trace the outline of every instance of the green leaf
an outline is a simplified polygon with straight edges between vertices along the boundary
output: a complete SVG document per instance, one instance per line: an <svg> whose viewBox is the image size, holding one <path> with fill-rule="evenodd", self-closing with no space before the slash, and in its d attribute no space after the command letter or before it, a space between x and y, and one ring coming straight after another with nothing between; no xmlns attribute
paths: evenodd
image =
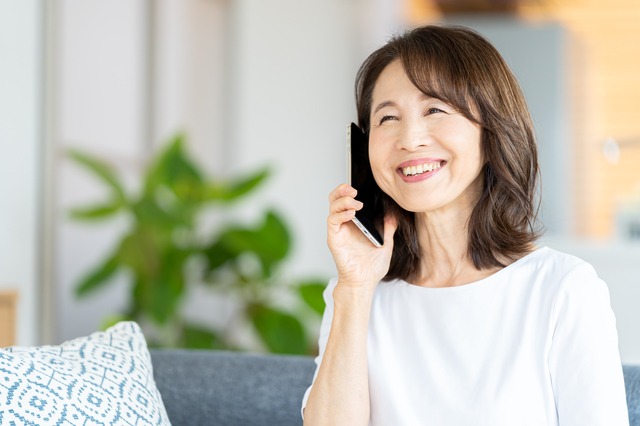
<svg viewBox="0 0 640 426"><path fill-rule="evenodd" d="M183 329L183 345L185 348L206 349L217 349L221 347L217 334L212 331L200 326L186 324Z"/></svg>
<svg viewBox="0 0 640 426"><path fill-rule="evenodd" d="M149 283L151 292L149 295L151 303L149 307L150 314L154 321L161 325L166 324L174 314L184 285L184 280L181 278L165 278L159 277Z"/></svg>
<svg viewBox="0 0 640 426"><path fill-rule="evenodd" d="M173 247L166 252L160 261L160 268L159 273L150 280L148 284L148 298L150 302L150 313L153 319L159 324L166 324L175 313L184 292L185 285L184 266L188 252Z"/></svg>
<svg viewBox="0 0 640 426"><path fill-rule="evenodd" d="M144 224L138 224L138 226L132 230L130 234L126 235L121 242L118 254L120 259L121 264L128 266L139 279L146 281L157 275L161 265L161 251L167 243L162 244L160 236Z"/></svg>
<svg viewBox="0 0 640 426"><path fill-rule="evenodd" d="M247 177L241 178L230 182L220 183L210 183L205 190L205 199L209 201L215 201L230 202L242 197L251 192L265 180L270 174L269 168L265 168Z"/></svg>
<svg viewBox="0 0 640 426"><path fill-rule="evenodd" d="M189 226L190 217L184 212L185 206L178 205L174 210L168 211L160 206L155 200L145 196L133 205L133 211L139 222L147 225L151 225L168 232L180 226Z"/></svg>
<svg viewBox="0 0 640 426"><path fill-rule="evenodd" d="M74 290L77 297L82 297L91 292L94 291L108 282L108 279L112 277L121 265L120 265L117 252L109 256L101 265L100 265L90 272L83 278L81 280Z"/></svg>
<svg viewBox="0 0 640 426"><path fill-rule="evenodd" d="M99 204L87 207L79 208L75 208L70 211L71 218L78 220L99 220L114 214L118 212L125 204L121 200L114 200L105 204Z"/></svg>
<svg viewBox="0 0 640 426"><path fill-rule="evenodd" d="M258 253L264 263L269 262L268 267L286 258L290 248L291 242L290 234L284 220L274 211L268 211L266 215L264 225L259 231L261 240L265 245L259 247L263 250Z"/></svg>
<svg viewBox="0 0 640 426"><path fill-rule="evenodd" d="M268 211L265 216L263 223L258 227L254 229L240 227L230 228L220 236L219 242L233 259L234 258L245 252L254 253L258 258L263 268L264 278L267 278L271 276L273 268L287 256L290 248L290 239L289 232L283 220L273 211Z"/></svg>
<svg viewBox="0 0 640 426"><path fill-rule="evenodd" d="M323 297L323 292L326 286L325 281L305 281L298 286L298 291L302 299L312 310L321 315L323 314L325 307L325 303Z"/></svg>
<svg viewBox="0 0 640 426"><path fill-rule="evenodd" d="M231 260L236 259L238 254L231 252L225 248L224 244L219 241L215 241L212 245L204 249L205 257L207 261L207 270L211 272L216 270Z"/></svg>
<svg viewBox="0 0 640 426"><path fill-rule="evenodd" d="M190 159L187 155L184 149L184 135L179 134L174 137L166 146L157 157L156 161L148 169L144 185L146 194L153 194L159 186L163 186L171 190L181 202L188 203L196 203L200 202L204 199L205 189L202 174L196 165Z"/></svg>
<svg viewBox="0 0 640 426"><path fill-rule="evenodd" d="M136 271L133 277L133 282L131 288L131 296L129 301L129 305L127 310L127 314L136 319L143 317L149 310L147 306L146 294L147 294L145 282Z"/></svg>
<svg viewBox="0 0 640 426"><path fill-rule="evenodd" d="M307 344L305 331L300 321L292 315L263 305L253 305L248 311L254 326L262 340L271 352L276 353L303 354L307 353Z"/></svg>
<svg viewBox="0 0 640 426"><path fill-rule="evenodd" d="M122 321L134 321L135 319L127 315L121 314L112 314L103 319L100 325L100 329L104 331L105 330L113 326Z"/></svg>
<svg viewBox="0 0 640 426"><path fill-rule="evenodd" d="M105 163L95 158L75 150L70 150L69 153L70 158L90 171L99 178L114 191L117 200L124 202L126 196L122 185L121 185L111 167Z"/></svg>
<svg viewBox="0 0 640 426"><path fill-rule="evenodd" d="M131 308L131 314L136 315L142 313L149 314L157 324L164 324L174 315L184 290L184 264L193 251L186 249L175 246L167 235L156 232L143 224L139 224L123 241L119 253L121 263L126 265L132 270L134 284L132 289Z"/></svg>

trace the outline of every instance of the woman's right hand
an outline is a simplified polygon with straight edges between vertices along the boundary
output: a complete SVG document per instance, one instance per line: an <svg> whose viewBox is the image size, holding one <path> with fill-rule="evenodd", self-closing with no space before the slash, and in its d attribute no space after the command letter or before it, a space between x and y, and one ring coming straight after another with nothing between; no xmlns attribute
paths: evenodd
<svg viewBox="0 0 640 426"><path fill-rule="evenodd" d="M338 282L344 286L374 286L388 273L393 247L393 236L397 227L397 219L392 216L385 217L384 224L384 243L382 247L376 247L368 240L351 220L355 217L356 211L361 209L363 204L355 198L357 191L352 187L346 184L342 184L331 192L329 199L330 203L327 224L327 242L336 264L338 275Z"/></svg>

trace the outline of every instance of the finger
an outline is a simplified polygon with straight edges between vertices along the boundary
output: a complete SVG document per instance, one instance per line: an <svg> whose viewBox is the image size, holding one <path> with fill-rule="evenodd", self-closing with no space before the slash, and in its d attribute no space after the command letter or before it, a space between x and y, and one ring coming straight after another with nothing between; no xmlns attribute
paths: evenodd
<svg viewBox="0 0 640 426"><path fill-rule="evenodd" d="M340 229L343 224L352 220L355 216L355 210L347 210L345 211L329 215L327 222L328 231L331 233L338 233Z"/></svg>
<svg viewBox="0 0 640 426"><path fill-rule="evenodd" d="M329 201L332 202L338 199L346 196L355 197L357 192L354 188L347 184L343 183L337 187L330 193L329 197Z"/></svg>
<svg viewBox="0 0 640 426"><path fill-rule="evenodd" d="M351 197L343 197L336 200L331 203L329 209L331 214L340 212L348 210L359 210L363 208L363 203Z"/></svg>

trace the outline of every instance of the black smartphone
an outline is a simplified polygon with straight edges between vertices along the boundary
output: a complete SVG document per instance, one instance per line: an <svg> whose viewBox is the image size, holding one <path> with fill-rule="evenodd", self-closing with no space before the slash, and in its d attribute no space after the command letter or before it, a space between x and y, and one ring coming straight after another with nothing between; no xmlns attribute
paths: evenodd
<svg viewBox="0 0 640 426"><path fill-rule="evenodd" d="M382 219L383 215L382 206L379 197L380 192L375 181L371 170L368 153L368 142L367 137L354 122L347 127L347 176L348 184L357 190L356 200L363 202L363 208L357 212L353 221L369 240L377 247L381 247L384 241L380 233L376 228L376 224L382 227Z"/></svg>

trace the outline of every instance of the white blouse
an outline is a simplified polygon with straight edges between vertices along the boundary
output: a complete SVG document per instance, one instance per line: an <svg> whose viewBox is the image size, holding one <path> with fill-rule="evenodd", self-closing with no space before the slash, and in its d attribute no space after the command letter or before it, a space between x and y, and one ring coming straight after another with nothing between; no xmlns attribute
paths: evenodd
<svg viewBox="0 0 640 426"><path fill-rule="evenodd" d="M610 306L608 289L589 264L575 257L543 247L494 274L476 282L456 287L434 288L415 286L401 280L380 283L376 288L370 318L368 337L368 358L370 401L370 424L375 426L406 425L466 426L577 425L627 426L628 420L624 384L614 316ZM337 281L332 280L325 291L326 308L321 327L317 365L321 364L330 329L333 313L332 293ZM303 399L303 409L309 394L310 387Z"/></svg>

